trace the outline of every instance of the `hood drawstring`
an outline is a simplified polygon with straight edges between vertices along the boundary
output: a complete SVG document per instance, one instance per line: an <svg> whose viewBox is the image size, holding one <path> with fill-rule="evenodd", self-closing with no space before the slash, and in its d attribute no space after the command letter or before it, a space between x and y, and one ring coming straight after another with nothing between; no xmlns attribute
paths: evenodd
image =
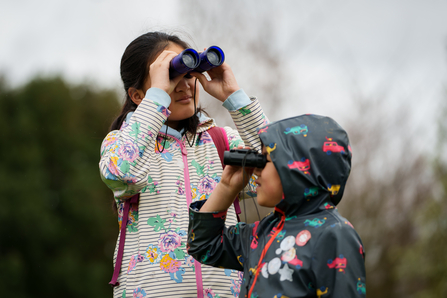
<svg viewBox="0 0 447 298"><path fill-rule="evenodd" d="M255 276L251 287L248 293L248 298L252 297L251 296L260 271L262 270L261 267L264 257L272 243L275 239L278 234L282 231L285 221L286 215L285 217L285 213L281 210L279 208L275 207L275 212L277 212L281 214L281 218L279 224L278 222L277 228L274 234L273 234L268 242L263 249L256 268L255 272Z"/></svg>

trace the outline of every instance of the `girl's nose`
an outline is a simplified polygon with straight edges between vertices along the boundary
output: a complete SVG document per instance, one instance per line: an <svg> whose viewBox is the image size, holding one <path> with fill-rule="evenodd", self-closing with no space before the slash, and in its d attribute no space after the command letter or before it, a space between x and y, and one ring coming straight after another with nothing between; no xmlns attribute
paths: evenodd
<svg viewBox="0 0 447 298"><path fill-rule="evenodd" d="M190 89L190 83L188 78L183 77L179 82L175 88L175 91L178 92L185 91L189 89Z"/></svg>

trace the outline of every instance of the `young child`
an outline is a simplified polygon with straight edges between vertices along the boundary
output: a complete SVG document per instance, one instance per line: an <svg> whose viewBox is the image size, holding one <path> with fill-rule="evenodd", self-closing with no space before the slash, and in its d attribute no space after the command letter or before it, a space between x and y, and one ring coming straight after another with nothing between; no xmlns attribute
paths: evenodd
<svg viewBox="0 0 447 298"><path fill-rule="evenodd" d="M214 120L201 113L199 91L195 86L197 77L205 92L216 98L216 102L228 109L240 132L226 126L221 139L226 141L231 149L241 144L260 149L261 144L255 129L266 124L267 120L258 101L250 99L239 86L229 65L225 63L208 71L209 80L202 74L197 72L172 78L169 77L170 61L190 46L177 36L159 32L149 32L138 37L127 46L121 61L121 76L126 97L121 113L112 125L111 131L103 141L101 149L100 171L102 180L112 190L117 208L120 231L114 255L114 271L111 283L114 287L114 297L124 298L129 297L209 297L232 298L239 289L239 273L201 265L186 253L189 203L208 198L220 179L222 168L212 131L218 129ZM232 206L227 219L228 225L237 223L235 211Z"/></svg>
<svg viewBox="0 0 447 298"><path fill-rule="evenodd" d="M255 168L254 173L257 177L257 199L260 206L276 207L274 212L255 224L239 223L227 229L224 224L227 210L237 194L245 185L251 171L237 166L226 166L221 180L208 200L196 202L190 206L190 221L188 235L188 253L203 264L243 271L244 276L239 297L364 297L366 293L364 255L362 241L350 223L339 214L335 206L340 202L351 168L351 150L346 132L331 118L313 115L301 115L272 123L259 129L258 133L263 144L261 153L266 155L267 162L264 168Z"/></svg>

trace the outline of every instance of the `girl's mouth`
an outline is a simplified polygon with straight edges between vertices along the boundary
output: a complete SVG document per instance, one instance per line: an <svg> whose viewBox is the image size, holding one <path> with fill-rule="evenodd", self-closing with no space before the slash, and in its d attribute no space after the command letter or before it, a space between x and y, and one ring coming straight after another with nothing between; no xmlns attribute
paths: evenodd
<svg viewBox="0 0 447 298"><path fill-rule="evenodd" d="M188 95L186 95L176 100L177 103L186 104L191 102L192 96Z"/></svg>

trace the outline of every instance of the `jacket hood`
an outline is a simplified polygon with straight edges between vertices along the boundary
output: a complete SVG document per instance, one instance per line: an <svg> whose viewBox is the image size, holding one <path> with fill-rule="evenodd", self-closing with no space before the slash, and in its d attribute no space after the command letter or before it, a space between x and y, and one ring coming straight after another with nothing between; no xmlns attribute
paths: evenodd
<svg viewBox="0 0 447 298"><path fill-rule="evenodd" d="M311 214L323 209L331 209L340 202L350 172L352 155L347 133L339 124L329 117L314 115L301 115L271 123L258 129L259 137L269 153L280 177L284 193L284 199L275 207L280 209L288 216Z"/></svg>

